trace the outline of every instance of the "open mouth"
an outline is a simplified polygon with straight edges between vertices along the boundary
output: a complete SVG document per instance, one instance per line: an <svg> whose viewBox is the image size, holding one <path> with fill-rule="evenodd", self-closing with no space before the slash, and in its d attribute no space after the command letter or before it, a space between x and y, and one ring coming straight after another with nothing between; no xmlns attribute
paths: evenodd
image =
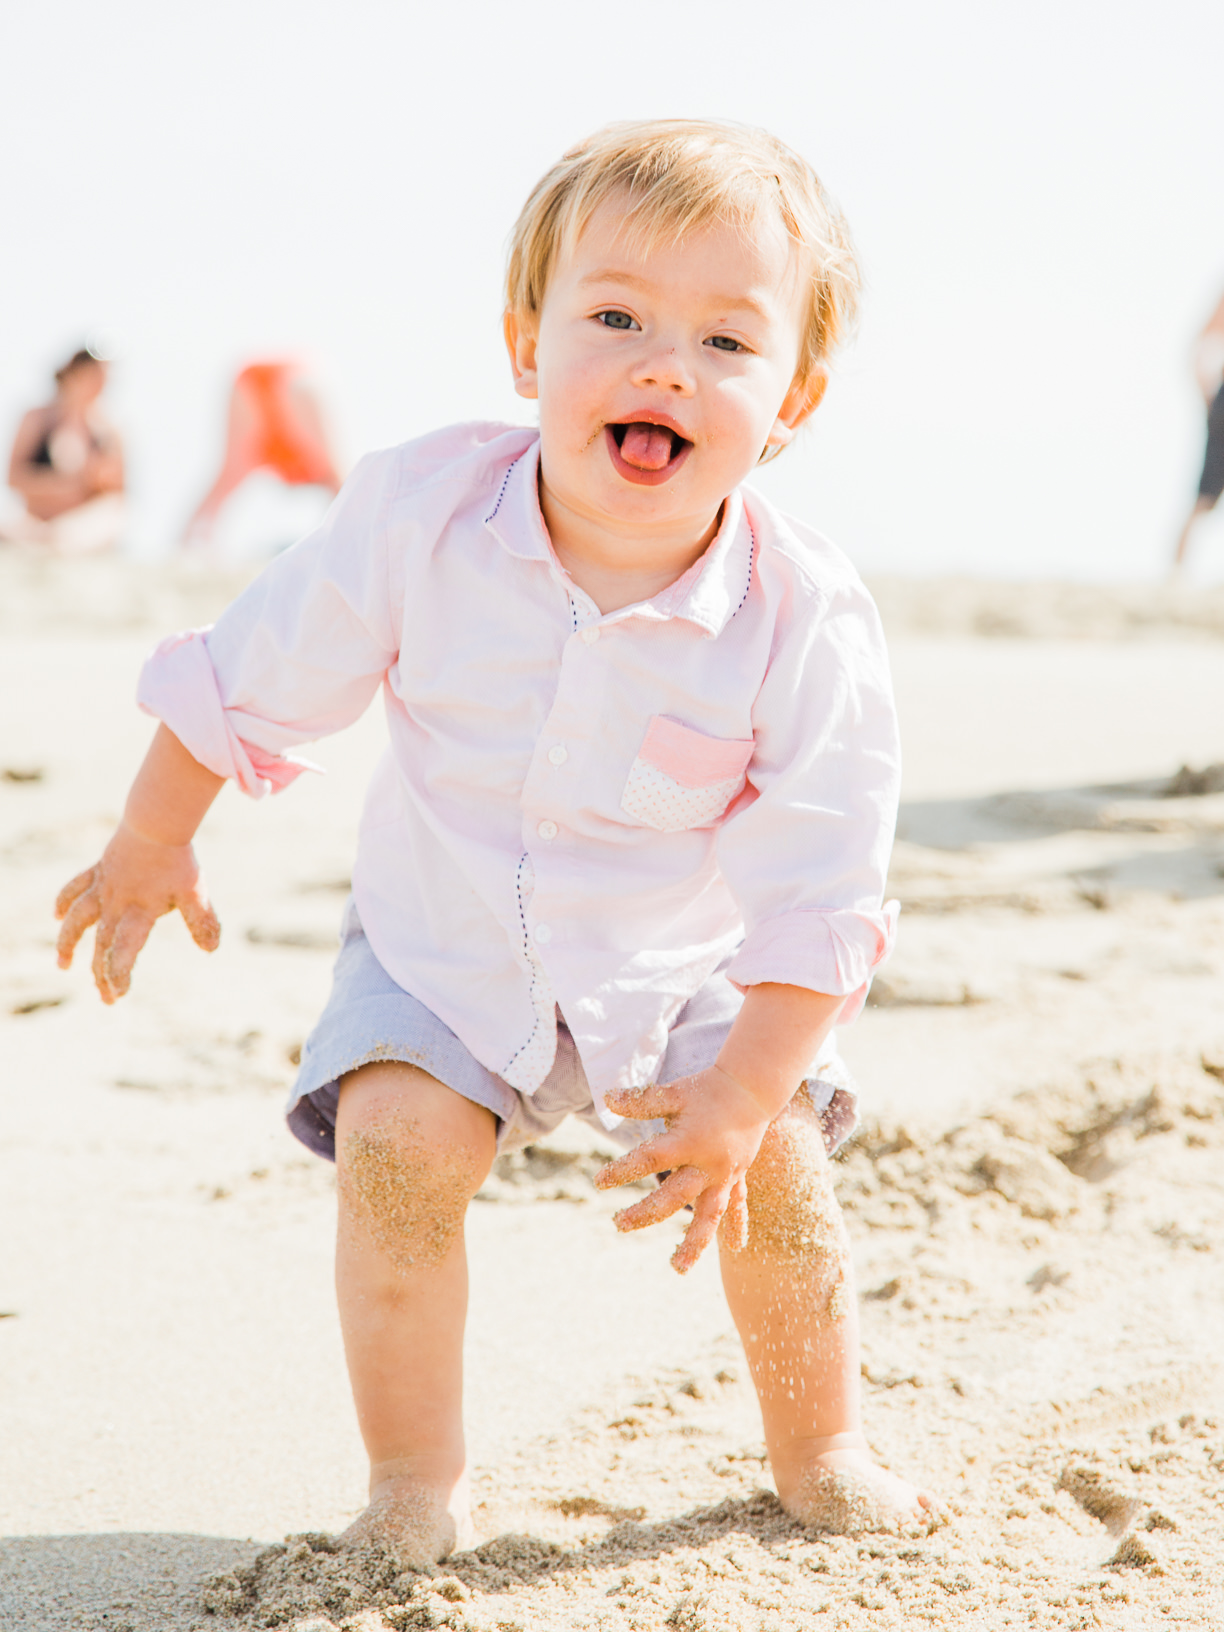
<svg viewBox="0 0 1224 1632"><path fill-rule="evenodd" d="M613 463L623 477L640 484L653 485L666 480L677 470L692 449L693 444L669 426L651 421L633 421L607 424L606 436Z"/></svg>

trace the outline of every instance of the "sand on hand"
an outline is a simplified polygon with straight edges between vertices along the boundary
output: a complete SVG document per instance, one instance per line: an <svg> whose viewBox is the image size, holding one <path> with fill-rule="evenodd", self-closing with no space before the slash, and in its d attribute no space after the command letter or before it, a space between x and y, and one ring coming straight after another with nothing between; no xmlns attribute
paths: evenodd
<svg viewBox="0 0 1224 1632"><path fill-rule="evenodd" d="M234 587L198 571L0 559L0 852L4 1117L0 1177L0 1621L6 1632L284 1627L301 1632L374 1632L419 1626L638 1629L1134 1628L1223 1626L1224 1386L1220 1248L1224 1230L1224 796L1209 771L1224 761L1224 616L1169 596L1054 586L883 585L906 742L906 791L892 884L904 905L900 946L843 1051L867 1093L868 1120L834 1170L861 1287L867 1435L883 1462L937 1490L943 1512L913 1534L813 1535L786 1518L771 1491L748 1374L710 1262L680 1282L666 1264L681 1225L620 1237L610 1219L624 1198L594 1190L599 1141L577 1128L499 1164L468 1215L473 1280L467 1395L479 1545L420 1575L334 1541L364 1504L362 1462L329 1287L334 1177L282 1131L281 1102L301 1041L325 995L363 781L382 740L378 711L316 754L330 771L257 808L227 792L208 819L200 847L223 929L221 951L206 958L167 920L124 1002L106 1011L90 991L87 964L56 972L49 904L62 881L95 858L152 725L130 703L140 655L166 630L206 622Z"/></svg>

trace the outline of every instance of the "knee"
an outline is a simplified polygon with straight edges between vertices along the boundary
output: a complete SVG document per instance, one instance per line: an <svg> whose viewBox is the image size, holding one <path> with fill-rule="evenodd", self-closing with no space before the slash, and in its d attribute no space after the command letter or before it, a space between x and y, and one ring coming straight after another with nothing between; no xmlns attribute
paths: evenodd
<svg viewBox="0 0 1224 1632"><path fill-rule="evenodd" d="M848 1246L823 1140L819 1114L803 1099L798 1099L770 1126L747 1179L749 1230L747 1252L815 1278L842 1283L848 1267Z"/></svg>
<svg viewBox="0 0 1224 1632"><path fill-rule="evenodd" d="M338 1186L342 1223L369 1236L398 1270L441 1264L461 1232L467 1206L487 1174L495 1148L494 1118L410 1067L381 1067L356 1072L342 1084L336 1146ZM410 1072L429 1086L420 1092L421 1084L399 1081L400 1074Z"/></svg>

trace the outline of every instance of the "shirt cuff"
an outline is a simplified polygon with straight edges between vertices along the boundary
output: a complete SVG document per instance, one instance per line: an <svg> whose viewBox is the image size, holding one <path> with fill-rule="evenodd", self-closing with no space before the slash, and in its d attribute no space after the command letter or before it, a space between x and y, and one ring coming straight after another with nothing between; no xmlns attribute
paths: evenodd
<svg viewBox="0 0 1224 1632"><path fill-rule="evenodd" d="M235 781L244 793L256 798L284 789L303 771L321 769L304 759L270 753L241 739L233 728L221 699L217 678L205 641L206 629L178 633L161 642L144 664L138 683L136 700L143 711L164 722L197 761L216 774Z"/></svg>
<svg viewBox="0 0 1224 1632"><path fill-rule="evenodd" d="M747 937L726 971L729 979L740 989L767 982L794 985L833 995L847 995L836 1023L847 1025L862 1011L873 971L888 957L894 945L900 905L895 899L874 913L845 909L800 909L759 925Z"/></svg>

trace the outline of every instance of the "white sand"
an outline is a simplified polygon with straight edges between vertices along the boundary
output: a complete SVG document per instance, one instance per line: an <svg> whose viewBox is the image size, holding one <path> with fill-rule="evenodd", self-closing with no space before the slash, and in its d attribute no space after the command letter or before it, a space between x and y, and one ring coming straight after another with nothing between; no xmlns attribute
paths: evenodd
<svg viewBox="0 0 1224 1632"><path fill-rule="evenodd" d="M551 1172L495 1183L468 1222L474 1276L467 1405L485 1536L526 1535L455 1563L454 1599L410 1582L385 1587L412 1606L384 1620L367 1581L345 1595L328 1554L275 1561L246 1623L380 1630L387 1625L674 1627L1223 1625L1216 1515L1224 1450L1219 1380L1224 1083L1200 1064L1224 1065L1224 796L1162 800L1158 790L1182 762L1224 761L1224 642L1196 630L1184 603L1097 594L1095 620L1114 639L1069 638L1084 592L975 590L885 585L906 744L906 799L893 882L906 907L901 947L845 1049L881 1122L845 1161L840 1181L864 1284L869 1435L902 1472L928 1471L953 1506L950 1525L922 1541L829 1542L802 1537L763 1498L758 1423L712 1263L680 1282L665 1263L674 1233L618 1238L585 1176L586 1133L567 1132ZM323 1000L362 783L382 736L379 712L316 753L332 772L259 807L227 794L200 840L225 939L210 960L165 922L127 1000L108 1012L90 992L87 966L56 972L49 904L62 880L93 859L151 727L129 703L139 656L164 629L208 618L224 586L91 561L81 577L0 558L0 768L42 779L0 782L0 1095L0 1446L0 1627L223 1628L201 1605L200 1581L291 1532L339 1529L362 1504L362 1458L347 1393L330 1288L331 1176L282 1132L289 1057ZM1025 638L972 635L1011 619ZM1104 1568L1125 1536L1130 1567Z"/></svg>

